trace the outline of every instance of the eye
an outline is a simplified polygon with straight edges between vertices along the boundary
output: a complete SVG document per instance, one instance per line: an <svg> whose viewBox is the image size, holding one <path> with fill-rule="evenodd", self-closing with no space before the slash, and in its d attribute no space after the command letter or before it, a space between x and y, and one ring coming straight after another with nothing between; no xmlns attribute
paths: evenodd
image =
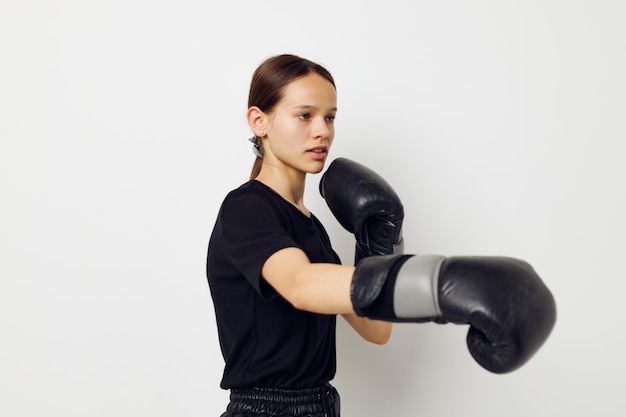
<svg viewBox="0 0 626 417"><path fill-rule="evenodd" d="M329 115L326 117L326 121L331 123L335 121L335 117L337 116L333 115Z"/></svg>
<svg viewBox="0 0 626 417"><path fill-rule="evenodd" d="M303 120L309 120L311 116L309 113L302 113L304 114L299 114L298 117L299 118Z"/></svg>

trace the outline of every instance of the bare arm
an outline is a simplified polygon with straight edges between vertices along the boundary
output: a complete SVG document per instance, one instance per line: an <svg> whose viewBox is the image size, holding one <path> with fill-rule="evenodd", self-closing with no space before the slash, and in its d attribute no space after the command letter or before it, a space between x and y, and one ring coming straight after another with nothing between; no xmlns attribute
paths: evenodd
<svg viewBox="0 0 626 417"><path fill-rule="evenodd" d="M355 314L343 314L342 316L362 338L369 342L382 345L388 342L391 336L392 330L392 323L378 320L372 320L365 317L360 317Z"/></svg>
<svg viewBox="0 0 626 417"><path fill-rule="evenodd" d="M354 267L325 263L311 263L305 253L297 248L286 248L278 251L268 258L262 268L262 275L271 286L297 309L324 314L345 314L354 313L350 297L350 285L353 273Z"/></svg>
<svg viewBox="0 0 626 417"><path fill-rule="evenodd" d="M355 267L324 263L311 263L305 253L297 248L285 248L275 253L267 259L262 269L262 275L271 286L297 309L324 314L341 314L352 327L366 340L380 344L386 343L390 336L392 324L356 316L354 312L350 298L350 285Z"/></svg>

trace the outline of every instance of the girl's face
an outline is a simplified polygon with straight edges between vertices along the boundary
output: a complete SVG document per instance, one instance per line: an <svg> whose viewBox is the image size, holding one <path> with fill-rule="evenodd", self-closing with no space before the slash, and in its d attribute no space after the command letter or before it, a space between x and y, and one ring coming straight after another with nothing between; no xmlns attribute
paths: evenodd
<svg viewBox="0 0 626 417"><path fill-rule="evenodd" d="M334 121L337 110L337 103L336 90L330 82L318 74L312 73L295 80L286 86L282 99L276 106L272 113L266 115L266 138L264 142L265 162L282 167L290 171L298 171L302 173L317 173L322 170L334 137Z"/></svg>

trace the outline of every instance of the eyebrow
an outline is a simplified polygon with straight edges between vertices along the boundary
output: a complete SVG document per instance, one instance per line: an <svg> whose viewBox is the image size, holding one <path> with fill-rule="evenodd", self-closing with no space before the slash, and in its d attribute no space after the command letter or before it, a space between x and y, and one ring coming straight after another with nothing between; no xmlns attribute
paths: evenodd
<svg viewBox="0 0 626 417"><path fill-rule="evenodd" d="M302 104L304 105L297 105L292 107L295 109L311 109L318 110L319 108L315 106L311 105L306 105ZM338 110L337 107L334 107L329 110L331 111L336 111Z"/></svg>

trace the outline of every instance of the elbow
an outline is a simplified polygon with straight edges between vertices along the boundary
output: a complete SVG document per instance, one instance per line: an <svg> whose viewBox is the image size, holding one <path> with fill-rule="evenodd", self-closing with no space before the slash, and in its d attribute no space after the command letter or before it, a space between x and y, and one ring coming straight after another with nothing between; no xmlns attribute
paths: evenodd
<svg viewBox="0 0 626 417"><path fill-rule="evenodd" d="M391 331L383 336L379 336L368 341L370 342L377 345L384 345L388 343L391 337Z"/></svg>
<svg viewBox="0 0 626 417"><path fill-rule="evenodd" d="M381 322L376 330L367 334L364 339L369 342L378 345L384 345L388 343L391 337L392 331L392 324L385 322Z"/></svg>

